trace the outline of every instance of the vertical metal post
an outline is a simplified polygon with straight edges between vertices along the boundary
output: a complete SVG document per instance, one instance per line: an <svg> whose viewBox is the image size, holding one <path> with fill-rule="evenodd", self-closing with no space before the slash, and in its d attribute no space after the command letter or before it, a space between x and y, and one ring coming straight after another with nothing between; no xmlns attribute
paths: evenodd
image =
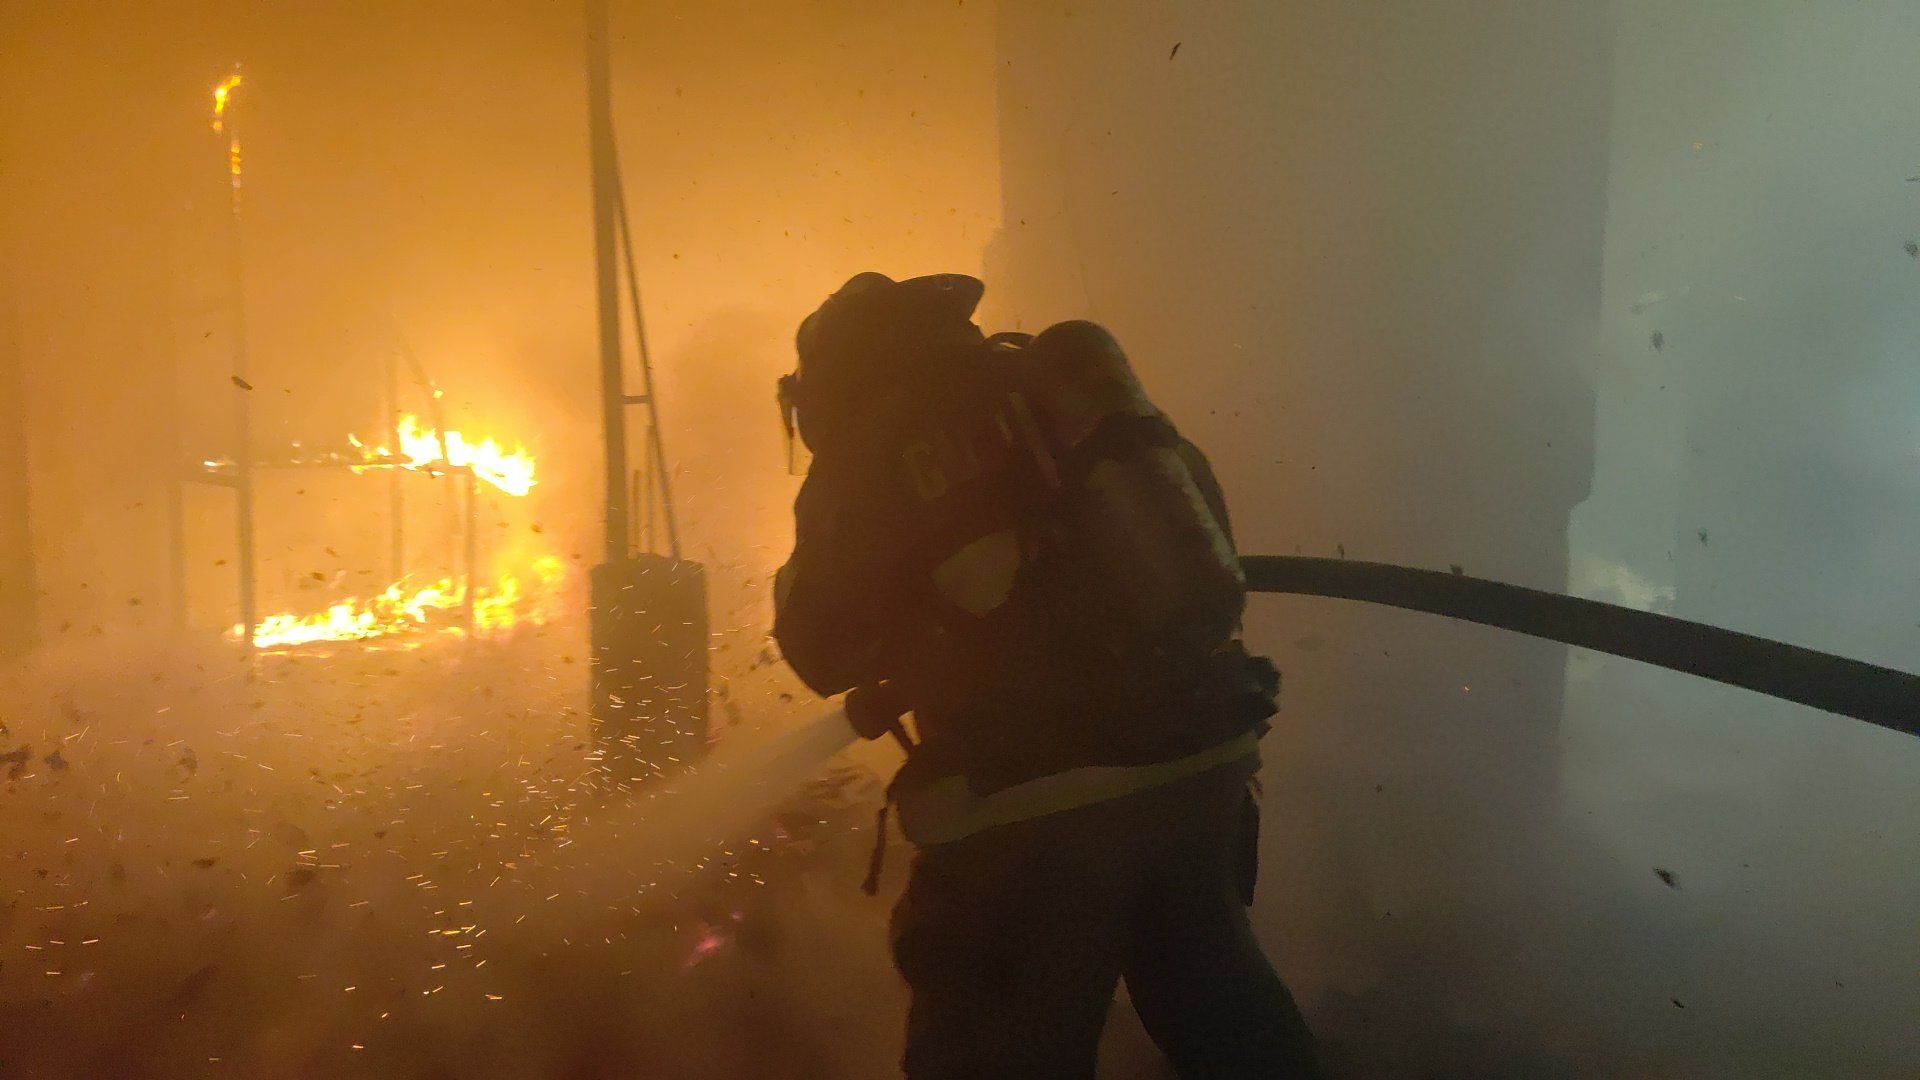
<svg viewBox="0 0 1920 1080"><path fill-rule="evenodd" d="M648 449L659 471L653 482L658 484L660 513L664 520L669 556L675 559L681 558L681 552L675 511L659 419L659 408L639 291L637 271L633 255L633 238L624 193L616 189L616 205L631 305L633 310L642 384L642 397L649 414Z"/></svg>
<svg viewBox="0 0 1920 1080"><path fill-rule="evenodd" d="M183 430L180 385L180 365L177 359L167 367L165 397L170 432L165 480L165 522L167 550L167 602L169 622L176 632L183 631L187 625L186 545L184 508L187 462Z"/></svg>
<svg viewBox="0 0 1920 1080"><path fill-rule="evenodd" d="M650 435L658 427L657 418L649 423L650 436L644 452L644 459L642 495L646 509L643 524L644 551L653 552L657 550L656 530L657 514L655 510L655 490L657 483L656 471L662 467L656 446Z"/></svg>
<svg viewBox="0 0 1920 1080"><path fill-rule="evenodd" d="M24 364L14 326L18 300L11 296L0 297L0 657L23 654L36 643L36 591L34 549L31 526L31 474L29 457L28 406Z"/></svg>
<svg viewBox="0 0 1920 1080"><path fill-rule="evenodd" d="M184 629L187 621L184 493L185 482L180 473L186 466L176 423L176 434L167 477L166 506L166 523L168 550L168 602L170 622L176 631ZM173 397L173 417L178 418L178 397L176 393Z"/></svg>
<svg viewBox="0 0 1920 1080"><path fill-rule="evenodd" d="M389 512L391 580L398 582L405 574L405 562L403 469L387 468ZM389 349L385 355L386 395L386 424L390 449L396 453L400 452L399 371L394 350Z"/></svg>
<svg viewBox="0 0 1920 1080"><path fill-rule="evenodd" d="M631 470L630 479L629 504L632 508L634 536L629 540L627 551L646 550L639 546L646 527L644 523L648 512L647 504L643 490L644 469Z"/></svg>
<svg viewBox="0 0 1920 1080"><path fill-rule="evenodd" d="M601 765L620 788L635 775L664 773L669 764L689 762L706 748L709 634L704 571L698 564L679 560L677 532L664 472L659 478L672 557L631 553L633 497L630 502L625 407L646 403L655 426L648 439L652 459L664 463L628 228L610 105L610 45L608 0L587 0L589 118L603 414L606 439L606 559L591 570L590 689L596 739L605 750ZM621 359L617 233L622 239L646 390L638 396L627 396Z"/></svg>
<svg viewBox="0 0 1920 1080"><path fill-rule="evenodd" d="M229 258L232 294L232 354L235 430L236 529L240 619L243 648L251 653L258 619L257 610L251 399L251 387L247 380L249 373L242 219L242 193L241 142L234 117L230 112L222 119L228 143L229 183Z"/></svg>
<svg viewBox="0 0 1920 1080"><path fill-rule="evenodd" d="M627 454L624 410L626 405L621 357L619 305L615 234L619 182L611 109L609 18L607 0L586 0L588 108L596 262L596 286L603 422L605 442L605 560L610 563L625 559L630 532L627 493Z"/></svg>
<svg viewBox="0 0 1920 1080"><path fill-rule="evenodd" d="M477 582L477 475L470 466L465 473L464 493L465 509L464 551L465 581L462 598L462 613L467 637L471 640L475 633L474 601Z"/></svg>
<svg viewBox="0 0 1920 1080"><path fill-rule="evenodd" d="M457 573L462 561L463 530L464 530L462 499L460 491L445 491L446 525L445 535L447 546L445 568L449 575ZM437 476L450 476L448 472L440 472Z"/></svg>

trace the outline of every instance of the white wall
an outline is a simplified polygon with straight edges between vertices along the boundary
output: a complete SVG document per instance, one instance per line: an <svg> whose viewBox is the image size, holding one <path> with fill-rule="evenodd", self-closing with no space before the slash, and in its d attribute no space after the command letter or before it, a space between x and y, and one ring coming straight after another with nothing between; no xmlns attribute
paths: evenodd
<svg viewBox="0 0 1920 1080"><path fill-rule="evenodd" d="M1911 53L1920 26L1890 5L1124 2L1011 4L1000 12L1004 230L989 253L990 305L1009 324L1092 316L1116 330L1166 408L1215 458L1235 510L1243 550L1399 561L1626 601L1914 668L1912 420L1911 295L1920 268L1900 250L1914 210ZM1269 743L1262 932L1339 1065L1353 1075L1878 1075L1919 1058L1912 907L1920 746L1837 719L1467 626L1326 602L1259 600L1249 634L1288 669L1288 708ZM1692 290L1633 314L1642 292Z"/></svg>
<svg viewBox="0 0 1920 1080"><path fill-rule="evenodd" d="M1594 495L1578 512L1571 545L1576 589L1909 670L1920 669L1920 572L1912 541L1920 522L1919 263L1903 249L1920 231L1920 121L1911 103L1920 81L1907 57L1920 42L1920 13L1909 4L1651 3L1619 4L1603 318L1593 373L1598 403ZM1644 1062L1737 1063L1744 1075L1895 1075L1920 1063L1920 942L1911 929L1920 861L1920 751L1911 739L1620 661L1574 658L1566 719L1565 814L1624 867L1663 866L1679 874L1680 891L1641 887L1609 898L1639 947L1606 967L1607 980L1645 1003L1662 984L1689 1006L1685 1014L1640 1007L1616 1027L1642 1043Z"/></svg>

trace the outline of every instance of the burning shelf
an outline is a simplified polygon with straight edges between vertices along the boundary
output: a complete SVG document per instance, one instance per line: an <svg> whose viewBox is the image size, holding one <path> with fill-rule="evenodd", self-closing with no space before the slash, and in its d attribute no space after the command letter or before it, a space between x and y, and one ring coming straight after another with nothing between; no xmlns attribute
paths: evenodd
<svg viewBox="0 0 1920 1080"><path fill-rule="evenodd" d="M441 430L406 414L394 425L392 446L371 444L349 434L347 446L312 450L295 445L287 456L239 462L224 458L202 459L185 480L240 490L251 486L258 470L343 469L356 475L414 473L431 478L457 478L463 481L462 518L463 555L460 574L419 582L401 571L401 505L395 492L391 522L396 581L374 595L339 599L317 612L283 612L252 616L256 584L252 579L251 560L240 560L242 615L228 635L256 649L287 649L320 642L344 643L435 630L472 635L503 631L541 618L530 606L564 577L564 564L552 554L532 558L525 567L500 574L489 583L481 583L477 566L477 488L482 482L515 499L526 496L537 483L535 459L520 445L509 450L492 438L475 441L456 430ZM241 543L250 545L254 530L251 497L239 500Z"/></svg>
<svg viewBox="0 0 1920 1080"><path fill-rule="evenodd" d="M476 440L447 427L439 410L440 393L395 326L395 351L386 356L386 433L377 445L349 435L346 447L309 451L296 444L287 456L265 461L254 453L243 257L242 142L234 106L244 78L237 65L212 91L211 127L224 148L233 348L227 379L237 392L232 401L235 437L234 459L208 458L185 470L170 490L172 604L177 622L185 624L186 589L184 485L190 482L234 491L239 615L230 634L249 648L287 648L320 641L359 641L440 626L472 634L514 625L525 617L530 592L558 583L563 565L549 555L535 556L484 586L479 580L475 521L480 483L516 498L526 496L536 483L535 459L520 445L509 449L492 438ZM262 614L258 611L255 484L262 471L318 468L388 475L391 585L371 595L335 600L321 611ZM428 581L408 575L403 530L405 498L397 477L403 472L461 480L460 512L453 529L463 538L457 572ZM399 357L403 357L425 395L431 423L400 409Z"/></svg>

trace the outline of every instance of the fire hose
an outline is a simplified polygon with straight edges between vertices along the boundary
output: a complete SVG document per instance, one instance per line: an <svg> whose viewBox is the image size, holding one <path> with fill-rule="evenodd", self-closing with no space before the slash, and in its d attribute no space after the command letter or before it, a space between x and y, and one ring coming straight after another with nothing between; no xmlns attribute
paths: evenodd
<svg viewBox="0 0 1920 1080"><path fill-rule="evenodd" d="M1647 663L1849 717L1905 734L1920 736L1920 676L1798 646L1661 614L1468 576L1387 564L1298 556L1247 556L1240 558L1248 592L1356 600L1470 622ZM836 716L862 737L876 739L891 735L910 756L916 747L901 720L912 704L898 686L883 683L851 691ZM871 895L877 890L889 803L879 811L875 845L864 889ZM968 812L984 810L981 797L965 792ZM1057 781L1087 771L1073 770L1050 779Z"/></svg>
<svg viewBox="0 0 1920 1080"><path fill-rule="evenodd" d="M1845 716L1910 735L1920 736L1920 676L1773 640L1651 612L1457 574L1387 564L1298 556L1245 556L1241 560L1250 592L1310 596L1361 601L1476 623L1651 664Z"/></svg>
<svg viewBox="0 0 1920 1080"><path fill-rule="evenodd" d="M1667 615L1452 573L1377 563L1311 556L1242 556L1248 592L1354 600L1452 618L1643 662L1856 719L1908 735L1920 736L1920 675ZM868 739L892 735L909 752L913 745L900 721L912 705L889 685L857 689L847 697L846 712L855 730Z"/></svg>

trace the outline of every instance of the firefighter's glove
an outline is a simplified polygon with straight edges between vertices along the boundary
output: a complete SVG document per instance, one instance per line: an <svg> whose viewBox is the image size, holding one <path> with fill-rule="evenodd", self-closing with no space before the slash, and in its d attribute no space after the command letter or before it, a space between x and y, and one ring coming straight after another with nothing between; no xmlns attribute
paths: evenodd
<svg viewBox="0 0 1920 1080"><path fill-rule="evenodd" d="M900 728L902 716L911 708L898 689L888 682L872 686L856 688L845 697L844 708L848 721L858 735L866 740L876 740Z"/></svg>

